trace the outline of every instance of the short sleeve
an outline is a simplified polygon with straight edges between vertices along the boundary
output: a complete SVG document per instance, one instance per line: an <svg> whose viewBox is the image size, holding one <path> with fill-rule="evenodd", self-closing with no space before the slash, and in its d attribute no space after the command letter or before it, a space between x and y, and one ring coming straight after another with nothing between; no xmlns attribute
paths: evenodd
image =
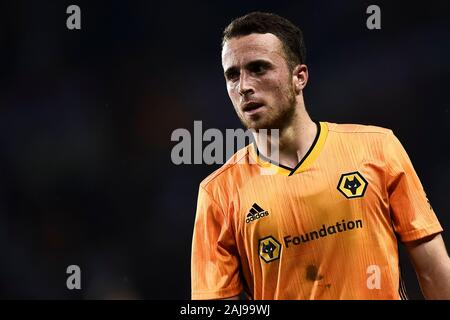
<svg viewBox="0 0 450 320"><path fill-rule="evenodd" d="M221 299L239 295L242 290L242 286L239 273L240 265L233 233L226 218L225 214L218 204L204 188L200 185L192 243L191 272L192 299Z"/></svg>
<svg viewBox="0 0 450 320"><path fill-rule="evenodd" d="M428 200L422 185L404 148L392 131L387 135L384 152L386 161L387 172L386 179L391 215L396 233L399 234L401 240L405 242L417 240L436 233L442 232L442 228Z"/></svg>

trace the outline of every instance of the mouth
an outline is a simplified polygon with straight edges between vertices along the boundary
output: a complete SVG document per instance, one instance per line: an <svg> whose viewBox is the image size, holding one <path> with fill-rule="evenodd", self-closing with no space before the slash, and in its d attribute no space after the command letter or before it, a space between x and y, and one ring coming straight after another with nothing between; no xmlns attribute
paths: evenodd
<svg viewBox="0 0 450 320"><path fill-rule="evenodd" d="M255 102L248 102L246 103L245 103L242 109L244 113L244 114L251 115L256 113L261 110L264 106L263 103Z"/></svg>

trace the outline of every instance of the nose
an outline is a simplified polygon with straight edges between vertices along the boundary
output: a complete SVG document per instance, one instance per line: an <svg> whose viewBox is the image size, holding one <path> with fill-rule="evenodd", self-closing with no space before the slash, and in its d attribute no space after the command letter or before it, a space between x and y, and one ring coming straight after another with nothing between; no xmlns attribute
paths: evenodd
<svg viewBox="0 0 450 320"><path fill-rule="evenodd" d="M251 82L246 72L242 72L240 76L238 87L238 91L241 96L245 96L249 94L254 93L253 87L251 86Z"/></svg>

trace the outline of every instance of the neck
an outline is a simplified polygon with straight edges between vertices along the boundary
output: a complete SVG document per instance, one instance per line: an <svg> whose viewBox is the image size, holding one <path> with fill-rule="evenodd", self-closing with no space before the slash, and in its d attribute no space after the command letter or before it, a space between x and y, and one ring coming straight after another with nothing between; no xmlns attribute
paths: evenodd
<svg viewBox="0 0 450 320"><path fill-rule="evenodd" d="M254 133L254 138L260 153L271 160L287 167L294 168L304 157L310 148L317 134L317 126L310 118L303 105L303 106L298 107L292 122L286 127L280 129L278 135L270 131L265 134L264 131Z"/></svg>

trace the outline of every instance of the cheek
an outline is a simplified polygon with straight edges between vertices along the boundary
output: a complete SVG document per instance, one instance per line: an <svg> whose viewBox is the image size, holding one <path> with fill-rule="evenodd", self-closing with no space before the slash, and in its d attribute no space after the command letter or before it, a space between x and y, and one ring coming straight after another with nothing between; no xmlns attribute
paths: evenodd
<svg viewBox="0 0 450 320"><path fill-rule="evenodd" d="M265 91L269 92L278 93L282 91L288 84L288 82L284 73L275 71L271 73L262 78L258 85L259 88Z"/></svg>
<svg viewBox="0 0 450 320"><path fill-rule="evenodd" d="M238 94L236 89L234 87L228 86L227 89L228 95L233 102L234 104L234 100L235 102L238 97L239 99L239 94Z"/></svg>
<svg viewBox="0 0 450 320"><path fill-rule="evenodd" d="M286 93L288 90L288 86L289 84L285 82L280 79L272 79L269 81L265 82L264 86L261 87L262 91L266 92L273 100L277 102L282 101L286 99Z"/></svg>
<svg viewBox="0 0 450 320"><path fill-rule="evenodd" d="M237 90L231 89L227 89L228 95L235 109L237 110L238 105L240 100L240 95L235 91Z"/></svg>
<svg viewBox="0 0 450 320"><path fill-rule="evenodd" d="M289 78L283 77L284 78L279 78L277 82L276 92L280 99L285 100L289 100L294 90L293 85Z"/></svg>

